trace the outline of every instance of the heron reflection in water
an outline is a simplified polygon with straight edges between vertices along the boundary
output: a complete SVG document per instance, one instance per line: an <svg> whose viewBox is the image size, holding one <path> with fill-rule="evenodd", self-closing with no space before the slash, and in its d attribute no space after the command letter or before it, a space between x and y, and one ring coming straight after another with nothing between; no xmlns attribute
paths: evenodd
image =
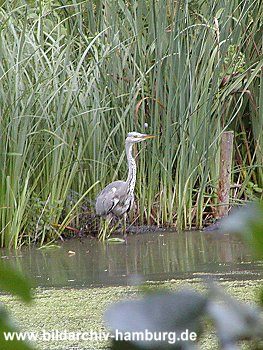
<svg viewBox="0 0 263 350"><path fill-rule="evenodd" d="M132 207L134 202L134 191L136 180L136 164L135 160L133 156L133 145L148 139L156 137L152 135L143 134L136 132L130 132L127 136L125 143L125 147L128 164L128 176L126 181L115 181L107 185L100 193L97 197L95 207L96 211L96 215L106 217L107 223L106 229L114 216L123 217L124 224L123 228L123 232L126 233L126 222L127 214Z"/></svg>

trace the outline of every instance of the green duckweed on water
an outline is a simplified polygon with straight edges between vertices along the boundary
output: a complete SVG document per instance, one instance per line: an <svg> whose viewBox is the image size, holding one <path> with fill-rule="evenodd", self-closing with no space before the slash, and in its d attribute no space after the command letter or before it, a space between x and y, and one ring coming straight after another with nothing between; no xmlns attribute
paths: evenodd
<svg viewBox="0 0 263 350"><path fill-rule="evenodd" d="M43 330L50 332L54 331L81 332L89 332L93 331L102 334L107 334L107 330L103 322L103 316L104 312L111 303L127 298L132 299L140 296L140 290L138 286L120 286L116 287L108 287L85 289L42 289L38 288L35 293L34 302L29 306L25 305L13 297L1 294L0 299L7 307L9 311L16 320L21 330L35 332L42 335ZM109 346L109 341L95 339L94 335L92 339L76 341L72 340L58 340L44 341L39 339L35 342L37 350L51 350L55 349L64 350L73 349L77 350L92 349L107 349ZM258 288L262 283L262 279L256 280L220 281L220 285L233 296L245 302L250 303L256 301ZM153 290L159 287L166 288L173 290L187 286L195 287L198 290L205 290L199 279L188 280L174 280L162 282L147 282L146 286ZM201 339L201 349L216 349L217 345L216 338L212 331Z"/></svg>

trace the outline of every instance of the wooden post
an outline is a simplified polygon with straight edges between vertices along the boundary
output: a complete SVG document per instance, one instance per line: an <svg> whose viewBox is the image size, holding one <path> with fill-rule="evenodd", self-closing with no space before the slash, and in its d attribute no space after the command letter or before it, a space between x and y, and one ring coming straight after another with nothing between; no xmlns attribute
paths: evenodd
<svg viewBox="0 0 263 350"><path fill-rule="evenodd" d="M229 198L231 182L231 167L232 163L233 143L233 138L234 134L233 131L225 131L222 135L220 149L220 167L219 172L220 172L219 176L218 197L219 206L218 207L218 217L221 218L228 214L229 206Z"/></svg>

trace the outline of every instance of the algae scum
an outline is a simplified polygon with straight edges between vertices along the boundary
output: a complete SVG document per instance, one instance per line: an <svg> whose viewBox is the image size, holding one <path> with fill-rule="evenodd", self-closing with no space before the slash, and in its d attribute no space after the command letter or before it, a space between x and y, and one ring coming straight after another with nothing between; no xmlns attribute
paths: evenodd
<svg viewBox="0 0 263 350"><path fill-rule="evenodd" d="M212 276L222 284L232 294L241 300L252 301L256 298L257 288L262 280L262 264L252 259L249 248L243 245L237 237L226 235L215 236L215 233L189 232L181 233L163 232L129 236L125 244L103 244L94 239L89 238L64 242L59 248L42 250L32 249L21 250L15 255L11 255L2 250L2 258L6 258L13 264L17 266L33 280L36 286L34 302L31 306L25 306L16 299L8 296L1 296L1 300L6 303L10 311L15 317L23 331L37 332L38 336L45 331L51 334L44 339L38 338L35 343L37 349L45 350L50 349L106 349L109 345L109 341L103 338L108 332L102 321L104 311L113 302L121 299L138 297L140 293L140 288L133 285L143 281L153 289L161 285L173 290L191 283L197 289L203 288L199 278L207 275ZM86 339L76 340L70 340L56 339L56 332L86 332ZM209 349L216 340L211 334L203 339L202 349ZM99 332L101 336L90 336L93 332Z"/></svg>

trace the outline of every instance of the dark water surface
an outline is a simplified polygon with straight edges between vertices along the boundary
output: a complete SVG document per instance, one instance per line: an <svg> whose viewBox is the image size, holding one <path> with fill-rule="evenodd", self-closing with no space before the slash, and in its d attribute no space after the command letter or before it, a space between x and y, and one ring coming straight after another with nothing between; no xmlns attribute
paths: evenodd
<svg viewBox="0 0 263 350"><path fill-rule="evenodd" d="M102 243L93 238L75 239L62 243L59 249L44 249L29 248L10 253L4 250L0 251L1 258L6 259L25 273L34 280L37 286L48 287L87 287L132 284L139 274L144 280L159 281L173 279L193 278L208 274L220 278L232 280L237 279L248 280L262 278L262 262L253 261L249 248L242 243L237 237L215 233L205 233L197 231L180 233L172 232L150 233L128 236L126 244L108 243Z"/></svg>

